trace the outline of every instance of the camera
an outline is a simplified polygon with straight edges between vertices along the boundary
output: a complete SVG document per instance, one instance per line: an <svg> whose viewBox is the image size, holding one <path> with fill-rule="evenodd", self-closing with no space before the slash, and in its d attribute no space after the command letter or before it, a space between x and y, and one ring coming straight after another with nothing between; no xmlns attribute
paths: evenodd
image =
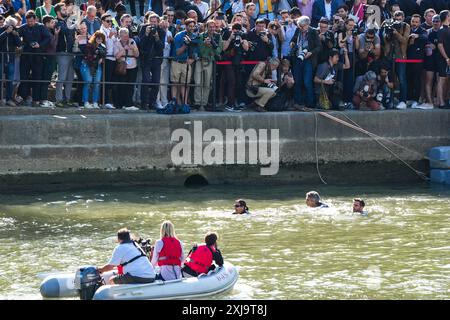
<svg viewBox="0 0 450 320"><path fill-rule="evenodd" d="M266 85L267 87L275 90L276 92L278 89L278 88L275 83L271 82L272 83L269 83Z"/></svg>
<svg viewBox="0 0 450 320"><path fill-rule="evenodd" d="M302 61L305 59L306 53L309 51L306 49L304 49L298 53L297 58Z"/></svg>
<svg viewBox="0 0 450 320"><path fill-rule="evenodd" d="M398 32L401 30L403 22L397 21L392 20L394 19L386 19L383 23L381 27L382 30L385 35L388 39L392 38L394 30L395 30Z"/></svg>
<svg viewBox="0 0 450 320"><path fill-rule="evenodd" d="M236 31L234 34L234 41L233 43L235 47L240 47L242 42L242 33L243 35L242 31Z"/></svg>
<svg viewBox="0 0 450 320"><path fill-rule="evenodd" d="M147 29L149 30L149 34L153 36L156 35L157 31L157 27L155 26L148 26Z"/></svg>
<svg viewBox="0 0 450 320"><path fill-rule="evenodd" d="M365 85L363 88L362 94L364 98L368 98L370 96L369 89L370 88L369 85Z"/></svg>
<svg viewBox="0 0 450 320"><path fill-rule="evenodd" d="M210 41L211 45L211 46L213 49L217 49L219 45L217 44L214 38L214 36L212 37L208 37Z"/></svg>
<svg viewBox="0 0 450 320"><path fill-rule="evenodd" d="M357 37L359 35L358 30L358 28L354 28L352 31L352 36Z"/></svg>
<svg viewBox="0 0 450 320"><path fill-rule="evenodd" d="M145 239L139 238L136 242L147 255L150 255L151 251L152 251L153 247L151 244L152 240L150 239Z"/></svg>
<svg viewBox="0 0 450 320"><path fill-rule="evenodd" d="M288 25L288 21L282 21L281 24L283 26L287 26Z"/></svg>
<svg viewBox="0 0 450 320"><path fill-rule="evenodd" d="M267 32L264 31L259 34L260 37L267 36L268 36Z"/></svg>

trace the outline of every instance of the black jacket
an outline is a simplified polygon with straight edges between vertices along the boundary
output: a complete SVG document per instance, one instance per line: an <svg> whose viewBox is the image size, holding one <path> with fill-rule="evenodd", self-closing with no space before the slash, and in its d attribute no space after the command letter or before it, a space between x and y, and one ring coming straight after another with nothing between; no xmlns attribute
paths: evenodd
<svg viewBox="0 0 450 320"><path fill-rule="evenodd" d="M57 42L56 52L72 52L73 44L74 46L75 35L74 30L70 30L67 25L66 21L58 19L55 28L57 27L61 28L58 38L58 44Z"/></svg>
<svg viewBox="0 0 450 320"><path fill-rule="evenodd" d="M307 32L308 47L308 51L312 53L311 60L314 68L317 64L318 57L322 49L322 44L318 34L317 30L311 27L310 26ZM297 28L291 40L291 43L297 44L300 33L300 29Z"/></svg>
<svg viewBox="0 0 450 320"><path fill-rule="evenodd" d="M253 52L248 52L248 59L251 60L261 61L265 61L272 56L274 46L271 40L271 36L267 33L269 40L268 44L264 42L259 35L256 34L256 30L254 29L253 29L246 35L246 39L251 42L255 45L255 48Z"/></svg>
<svg viewBox="0 0 450 320"><path fill-rule="evenodd" d="M33 27L30 27L26 24L21 26L18 30L19 35L22 39L24 47L24 52L45 52L47 46L50 42L51 36L48 30L44 25L40 23L36 23ZM36 42L39 44L39 48L35 49L31 47L31 43Z"/></svg>
<svg viewBox="0 0 450 320"><path fill-rule="evenodd" d="M158 27L157 30L160 40L156 41L155 37L151 35L146 36L146 29L149 25L147 24L142 26L139 35L140 53L144 61L148 61L156 57L162 57L165 44L164 41L165 41L166 33L162 28Z"/></svg>
<svg viewBox="0 0 450 320"><path fill-rule="evenodd" d="M3 58L3 64L8 63L14 59L14 56L16 48L21 46L22 42L20 38L17 34L15 36L12 32L8 34L6 31L7 27L2 27L4 28L0 28L0 51L3 52L11 52L11 54L5 55Z"/></svg>
<svg viewBox="0 0 450 320"><path fill-rule="evenodd" d="M411 59L423 59L424 57L424 47L428 40L428 33L424 28L420 27L415 31L413 31L411 27L411 33L409 34L418 34L419 36L414 42L412 45L408 45L407 50L407 57Z"/></svg>

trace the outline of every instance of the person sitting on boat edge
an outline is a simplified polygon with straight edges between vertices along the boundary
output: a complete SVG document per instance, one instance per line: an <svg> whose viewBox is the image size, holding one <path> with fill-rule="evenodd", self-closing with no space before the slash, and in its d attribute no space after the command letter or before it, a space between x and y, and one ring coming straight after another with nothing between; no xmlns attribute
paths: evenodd
<svg viewBox="0 0 450 320"><path fill-rule="evenodd" d="M117 235L119 244L114 250L110 261L105 265L99 268L98 271L102 273L112 270L116 267L118 267L118 275L110 278L109 284L127 284L150 283L155 281L156 274L153 267L144 251L131 239L130 232L127 228L123 228L118 231Z"/></svg>
<svg viewBox="0 0 450 320"><path fill-rule="evenodd" d="M250 214L249 209L247 206L245 201L241 199L237 199L239 200L236 200L234 205L235 211L234 210L233 214Z"/></svg>
<svg viewBox="0 0 450 320"><path fill-rule="evenodd" d="M190 251L182 269L183 276L187 278L192 277L196 277L202 273L208 273L208 271L215 269L215 264L214 266L213 261L220 267L223 265L224 261L221 253L217 246L218 235L213 232L208 232L205 237L205 243L200 245L195 245Z"/></svg>
<svg viewBox="0 0 450 320"><path fill-rule="evenodd" d="M160 231L160 239L156 241L153 251L151 262L153 266L159 265L160 269L160 273L157 275L157 279L166 280L182 279L181 266L184 259L184 255L182 242L177 238L174 230L174 226L172 222L167 220L162 223Z"/></svg>
<svg viewBox="0 0 450 320"><path fill-rule="evenodd" d="M306 203L308 207L317 208L327 208L330 207L326 204L321 202L320 196L318 192L314 191L308 191L310 192L306 193Z"/></svg>
<svg viewBox="0 0 450 320"><path fill-rule="evenodd" d="M361 198L356 198L354 199L353 200L353 212L355 213L359 213L364 216L367 216L368 214L368 212L366 211L364 211L365 203Z"/></svg>

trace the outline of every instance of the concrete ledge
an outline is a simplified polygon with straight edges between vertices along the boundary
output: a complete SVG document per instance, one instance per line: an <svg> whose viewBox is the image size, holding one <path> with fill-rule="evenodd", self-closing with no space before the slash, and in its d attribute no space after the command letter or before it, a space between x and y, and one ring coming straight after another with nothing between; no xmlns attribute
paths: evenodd
<svg viewBox="0 0 450 320"><path fill-rule="evenodd" d="M332 182L353 182L352 172L365 177L365 182L398 182L411 181L419 178L403 165L369 136L313 113L296 112L268 113L243 112L239 113L223 113L197 112L185 115L162 115L145 112L125 112L116 110L38 109L46 114L0 115L0 191L28 189L35 185L52 184L60 186L132 183L130 184L181 185L190 174L201 174L211 183L232 183L238 179L239 183L268 183L317 182L316 156L320 164L321 172ZM174 167L169 154L176 142L170 141L172 132L182 127L193 133L193 121L202 121L203 131L214 127L224 133L226 129L279 129L280 141L280 171L276 176L262 177L258 166L242 165L194 165ZM427 171L426 153L431 147L450 144L450 110L393 110L380 112L361 111L329 112L334 116L345 121L349 118L366 130L391 140L414 151L399 148L391 144L385 144L404 160L415 164ZM4 112L14 108L0 108ZM317 156L315 150L316 141L318 148ZM317 119L317 138L315 132Z"/></svg>

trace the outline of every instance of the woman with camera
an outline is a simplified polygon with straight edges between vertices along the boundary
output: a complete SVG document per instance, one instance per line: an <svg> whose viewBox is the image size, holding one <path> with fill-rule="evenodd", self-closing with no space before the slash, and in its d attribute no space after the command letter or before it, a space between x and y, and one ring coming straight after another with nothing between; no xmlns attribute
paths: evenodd
<svg viewBox="0 0 450 320"><path fill-rule="evenodd" d="M176 236L174 229L174 226L171 221L164 221L161 226L160 233L160 239L155 242L151 262L153 266L159 265L160 269L160 274L157 275L158 278L165 281L179 279L182 277L181 272L181 265L184 260L183 244Z"/></svg>
<svg viewBox="0 0 450 320"><path fill-rule="evenodd" d="M85 109L99 109L98 103L100 92L100 82L102 78L102 67L106 54L105 35L100 31L96 31L90 38L83 51L84 55L80 69L81 75L84 82L82 94L82 101ZM92 104L89 103L90 89L91 84L93 84L92 99Z"/></svg>
<svg viewBox="0 0 450 320"><path fill-rule="evenodd" d="M122 83L117 86L118 90L118 106L122 108L129 108L126 110L139 110L133 104L132 98L134 90L134 86L137 76L137 59L139 56L139 50L135 41L130 38L129 31L126 27L119 29L119 41L115 42L114 54L117 60L116 71L116 80ZM126 82L131 84L123 84Z"/></svg>

